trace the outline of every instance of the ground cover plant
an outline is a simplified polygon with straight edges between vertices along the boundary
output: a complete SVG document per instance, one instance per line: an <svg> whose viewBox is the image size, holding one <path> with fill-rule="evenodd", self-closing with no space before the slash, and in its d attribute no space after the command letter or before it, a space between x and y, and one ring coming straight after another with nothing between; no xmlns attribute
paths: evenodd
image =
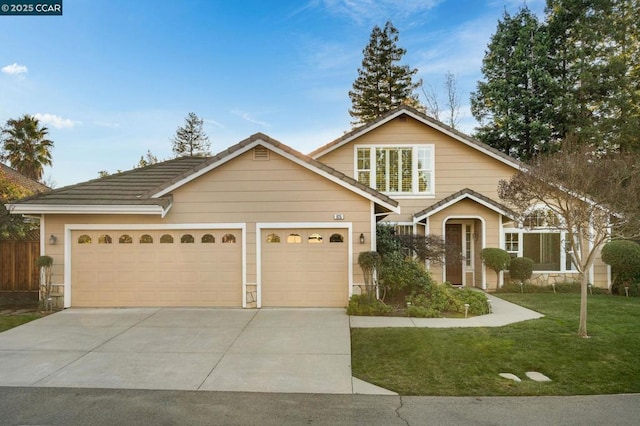
<svg viewBox="0 0 640 426"><path fill-rule="evenodd" d="M640 299L599 294L589 295L588 305L590 314L590 339L579 337L575 332L579 319L577 314L580 303L580 293L528 293L518 294L500 294L500 297L545 314L545 318L494 328L438 329L410 328L352 329L352 367L354 376L404 395L461 395L476 396L563 395L629 393L640 392L640 334L636 331L640 320ZM551 378L552 382L540 383L525 378L526 371L538 371ZM503 372L513 373L523 379L520 384L497 376Z"/></svg>

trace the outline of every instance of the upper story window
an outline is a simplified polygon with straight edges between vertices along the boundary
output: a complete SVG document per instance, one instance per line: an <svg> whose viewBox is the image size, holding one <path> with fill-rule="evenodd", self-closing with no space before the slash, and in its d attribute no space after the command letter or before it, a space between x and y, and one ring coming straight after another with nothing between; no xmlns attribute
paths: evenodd
<svg viewBox="0 0 640 426"><path fill-rule="evenodd" d="M413 145L409 146L356 146L356 178L362 183L384 193L428 195L434 193L434 164L433 145Z"/></svg>

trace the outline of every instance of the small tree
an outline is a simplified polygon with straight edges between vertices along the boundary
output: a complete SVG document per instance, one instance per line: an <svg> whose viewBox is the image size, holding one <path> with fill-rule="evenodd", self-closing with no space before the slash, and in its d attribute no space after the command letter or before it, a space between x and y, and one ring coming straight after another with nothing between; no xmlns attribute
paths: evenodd
<svg viewBox="0 0 640 426"><path fill-rule="evenodd" d="M41 274L40 294L41 298L41 304L44 310L51 310L52 306L50 298L51 296L51 290L52 272L53 258L47 255L43 255L38 258L36 262L37 266L40 268Z"/></svg>
<svg viewBox="0 0 640 426"><path fill-rule="evenodd" d="M587 338L587 299L590 269L603 245L611 238L636 238L640 236L640 160L637 155L610 152L603 153L583 143L572 143L567 141L558 153L537 157L535 163L517 172L510 180L499 181L498 196L517 212L517 222L523 223L533 207L541 207L553 213L558 219L549 223L549 228L565 232L565 244L572 261L581 276L581 298L578 334Z"/></svg>
<svg viewBox="0 0 640 426"><path fill-rule="evenodd" d="M358 257L358 263L363 272L365 284L365 289L370 303L372 303L375 298L376 277L378 268L380 267L381 261L380 255L374 251L370 251L366 252L361 252Z"/></svg>
<svg viewBox="0 0 640 426"><path fill-rule="evenodd" d="M614 276L612 288L616 287L621 284L628 288L630 282L640 274L640 245L632 241L626 240L615 240L605 244L602 249L602 260L606 263L611 266Z"/></svg>
<svg viewBox="0 0 640 426"><path fill-rule="evenodd" d="M172 140L173 144L173 152L175 157L188 156L203 156L210 155L210 144L208 136L204 133L203 126L204 120L200 118L194 113L190 112L185 120L185 125L177 129L175 135Z"/></svg>
<svg viewBox="0 0 640 426"><path fill-rule="evenodd" d="M502 249L498 248L483 248L481 254L482 260L485 265L494 271L495 271L497 279L497 287L499 284L499 275L501 271L508 269L511 259L509 253Z"/></svg>

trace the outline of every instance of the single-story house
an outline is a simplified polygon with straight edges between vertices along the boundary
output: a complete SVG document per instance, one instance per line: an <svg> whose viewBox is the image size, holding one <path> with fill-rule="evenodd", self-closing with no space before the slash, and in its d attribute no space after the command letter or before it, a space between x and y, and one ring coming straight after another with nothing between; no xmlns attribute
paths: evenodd
<svg viewBox="0 0 640 426"><path fill-rule="evenodd" d="M13 203L12 212L40 217L43 248L55 259L53 282L64 287L64 306L132 306L341 307L365 283L357 261L358 253L376 248L375 227L380 220L391 223L399 233L435 234L460 247L464 259L431 269L435 280L490 290L499 285L482 263L480 253L483 247L502 247L514 255L534 258L537 277L543 280L578 279L562 244L563 233L542 227L516 228L511 212L497 197L498 180L509 178L522 165L514 159L408 107L401 107L305 155L263 134L254 135L212 157L184 157L74 185ZM598 262L591 272L595 285L608 286L608 267Z"/></svg>

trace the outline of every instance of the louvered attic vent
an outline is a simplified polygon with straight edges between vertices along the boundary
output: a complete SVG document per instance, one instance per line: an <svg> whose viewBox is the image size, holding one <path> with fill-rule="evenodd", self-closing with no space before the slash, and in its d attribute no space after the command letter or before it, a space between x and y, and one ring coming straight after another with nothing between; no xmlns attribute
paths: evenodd
<svg viewBox="0 0 640 426"><path fill-rule="evenodd" d="M256 146L254 149L254 160L269 160L269 150L266 148L262 146Z"/></svg>

